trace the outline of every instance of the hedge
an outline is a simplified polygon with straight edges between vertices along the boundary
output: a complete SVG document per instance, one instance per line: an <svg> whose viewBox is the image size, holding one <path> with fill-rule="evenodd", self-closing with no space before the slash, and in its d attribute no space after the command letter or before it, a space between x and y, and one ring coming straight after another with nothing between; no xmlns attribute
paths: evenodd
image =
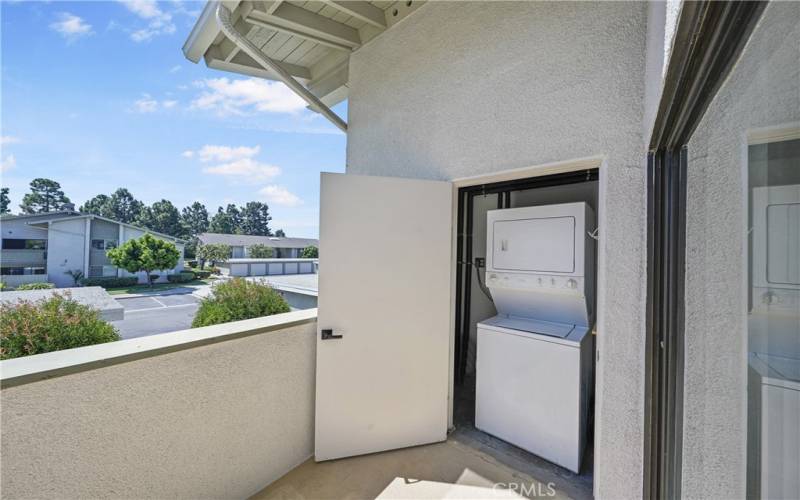
<svg viewBox="0 0 800 500"><path fill-rule="evenodd" d="M182 272L178 274L168 275L167 278L170 283L185 283L193 281L195 277L194 273L190 272Z"/></svg>
<svg viewBox="0 0 800 500"><path fill-rule="evenodd" d="M28 283L17 286L15 290L18 291L36 290L51 289L55 288L55 284L47 282L31 282L33 283Z"/></svg>
<svg viewBox="0 0 800 500"><path fill-rule="evenodd" d="M108 277L86 278L81 282L85 286L99 286L105 288L119 288L133 286L138 284L138 277L134 276L132 277Z"/></svg>
<svg viewBox="0 0 800 500"><path fill-rule="evenodd" d="M199 327L212 325L288 312L290 308L281 295L268 285L250 281L240 278L235 278L214 286L210 297L203 299L192 323L192 327Z"/></svg>
<svg viewBox="0 0 800 500"><path fill-rule="evenodd" d="M72 300L68 292L62 295L57 293L47 299L34 302L30 301L20 301L14 304L8 303L0 304L0 359L7 359L114 341L121 339L112 325L101 319L99 311Z"/></svg>

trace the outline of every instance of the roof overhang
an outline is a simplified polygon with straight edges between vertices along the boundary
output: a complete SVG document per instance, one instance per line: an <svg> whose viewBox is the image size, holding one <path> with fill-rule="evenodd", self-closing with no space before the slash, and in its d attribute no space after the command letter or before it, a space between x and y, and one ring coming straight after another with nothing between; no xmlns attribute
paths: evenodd
<svg viewBox="0 0 800 500"><path fill-rule="evenodd" d="M74 215L50 218L38 221L25 223L28 225L40 229L47 229L51 223L58 222L81 219L94 219L103 221L151 234L160 238L174 241L181 244L187 244L186 240L163 233L158 232L142 227L114 220L94 214L81 213Z"/></svg>
<svg viewBox="0 0 800 500"><path fill-rule="evenodd" d="M222 4L230 11L230 20L235 30L259 49L260 53L301 84L323 104L329 107L347 99L349 56L355 51L414 12L424 1L313 0L306 2L290 0L223 0ZM258 62L224 34L217 21L217 1L208 1L183 47L185 57L195 63L203 59L209 68L278 81L285 81L283 77Z"/></svg>

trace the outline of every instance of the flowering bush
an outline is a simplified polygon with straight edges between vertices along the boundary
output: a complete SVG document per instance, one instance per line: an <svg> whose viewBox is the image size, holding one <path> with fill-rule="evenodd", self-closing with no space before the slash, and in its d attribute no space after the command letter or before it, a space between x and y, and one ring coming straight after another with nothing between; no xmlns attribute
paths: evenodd
<svg viewBox="0 0 800 500"><path fill-rule="evenodd" d="M6 303L0 304L0 360L120 340L116 328L100 318L99 311L72 300L68 293L56 294L49 298L34 302L30 301L22 301L12 304Z"/></svg>

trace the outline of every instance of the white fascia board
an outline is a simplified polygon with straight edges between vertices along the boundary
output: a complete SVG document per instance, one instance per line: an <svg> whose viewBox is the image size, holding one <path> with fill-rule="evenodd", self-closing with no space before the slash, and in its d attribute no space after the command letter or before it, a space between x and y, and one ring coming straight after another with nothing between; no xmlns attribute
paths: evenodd
<svg viewBox="0 0 800 500"><path fill-rule="evenodd" d="M217 25L215 17L215 10L218 2L213 0L209 0L204 7L200 16L191 31L189 36L185 42L182 49L184 54L187 59L194 63L198 63L205 53L220 33L220 29ZM225 0L224 3L229 10L234 11L242 1L240 0Z"/></svg>
<svg viewBox="0 0 800 500"><path fill-rule="evenodd" d="M241 74L273 80L279 80L279 78L272 72L261 67L249 56L245 53L241 52L229 61L226 58L216 46L211 46L204 56L206 64L209 68ZM306 81L310 79L311 73L309 69L305 67L283 62L277 61L275 62L294 77Z"/></svg>

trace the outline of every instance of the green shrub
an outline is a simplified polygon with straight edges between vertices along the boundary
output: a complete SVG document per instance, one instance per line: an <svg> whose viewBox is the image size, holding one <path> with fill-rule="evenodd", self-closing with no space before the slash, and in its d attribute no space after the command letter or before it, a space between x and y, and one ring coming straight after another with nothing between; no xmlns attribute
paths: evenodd
<svg viewBox="0 0 800 500"><path fill-rule="evenodd" d="M270 247L263 244L255 244L248 247L247 252L249 258L273 258L275 253L274 248Z"/></svg>
<svg viewBox="0 0 800 500"><path fill-rule="evenodd" d="M132 277L108 277L86 278L83 281L83 286L99 286L105 288L120 288L133 286L138 283L138 277L134 276Z"/></svg>
<svg viewBox="0 0 800 500"><path fill-rule="evenodd" d="M211 275L211 271L205 270L201 270L195 272L196 277L200 279L206 279L210 277Z"/></svg>
<svg viewBox="0 0 800 500"><path fill-rule="evenodd" d="M185 283L193 281L195 277L194 273L190 272L182 272L178 274L168 275L167 278L170 283Z"/></svg>
<svg viewBox="0 0 800 500"><path fill-rule="evenodd" d="M4 291L6 288L6 283L1 281L0 282L0 291Z"/></svg>
<svg viewBox="0 0 800 500"><path fill-rule="evenodd" d="M210 274L217 274L217 275L221 274L221 272L220 268L216 267L212 267L208 270L212 273Z"/></svg>
<svg viewBox="0 0 800 500"><path fill-rule="evenodd" d="M14 304L5 303L0 305L0 359L6 359L114 341L121 339L114 327L100 318L99 311L72 300L68 292L62 295L57 293L47 299L35 302L27 301L20 301Z"/></svg>
<svg viewBox="0 0 800 500"><path fill-rule="evenodd" d="M55 288L55 284L47 282L35 282L31 283L28 283L17 286L15 290L19 291L34 290L51 289Z"/></svg>
<svg viewBox="0 0 800 500"><path fill-rule="evenodd" d="M312 245L305 247L301 252L300 257L303 258L318 258L319 256L319 252L317 247Z"/></svg>
<svg viewBox="0 0 800 500"><path fill-rule="evenodd" d="M235 278L214 286L210 297L203 299L192 323L192 327L200 327L288 312L290 308L282 296L268 285L239 278Z"/></svg>

